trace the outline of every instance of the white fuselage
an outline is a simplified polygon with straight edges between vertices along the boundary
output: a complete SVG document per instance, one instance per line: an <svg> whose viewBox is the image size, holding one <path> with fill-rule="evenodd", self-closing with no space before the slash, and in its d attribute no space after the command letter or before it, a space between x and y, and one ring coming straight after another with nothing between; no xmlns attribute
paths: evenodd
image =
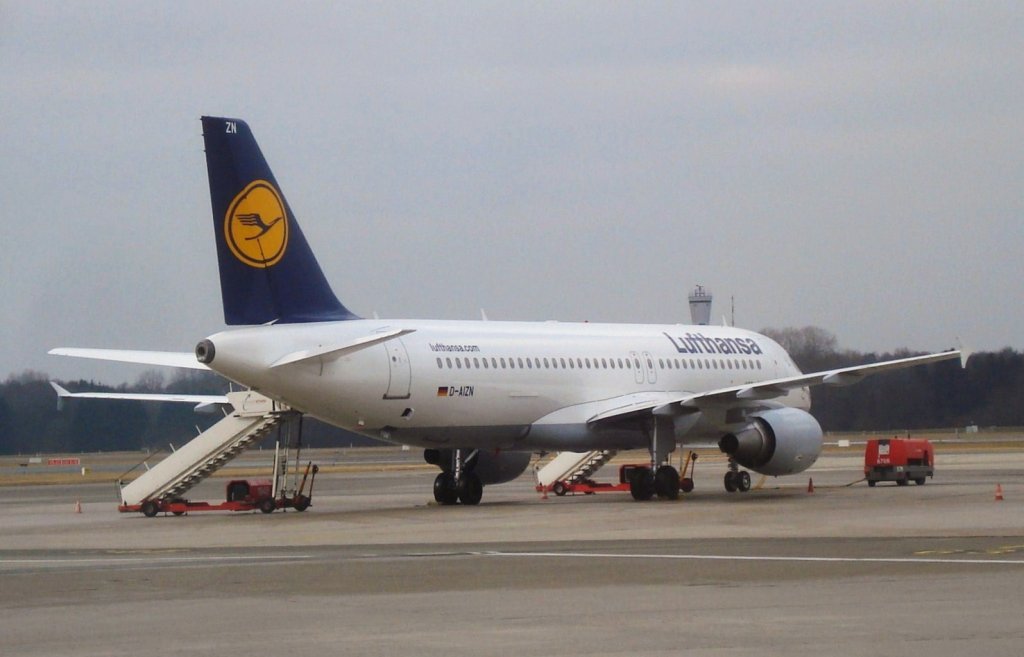
<svg viewBox="0 0 1024 657"><path fill-rule="evenodd" d="M339 322L266 326L225 331L209 337L217 352L209 366L228 378L336 426L374 437L424 447L479 447L509 449L582 449L643 447L649 440L637 426L626 423L594 433L586 428L586 420L611 400L700 392L797 375L798 370L784 350L768 337L741 329L708 326L410 320L355 320ZM321 349L398 328L414 332L337 357L328 356L272 368L272 364L292 352ZM802 387L774 403L807 409L810 398ZM724 419L704 418L707 432L722 430Z"/></svg>

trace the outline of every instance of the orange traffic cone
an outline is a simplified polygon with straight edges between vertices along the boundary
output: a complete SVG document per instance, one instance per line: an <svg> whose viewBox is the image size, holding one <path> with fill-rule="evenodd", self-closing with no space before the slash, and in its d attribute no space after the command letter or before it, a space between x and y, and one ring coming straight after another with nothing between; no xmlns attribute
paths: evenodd
<svg viewBox="0 0 1024 657"><path fill-rule="evenodd" d="M544 485L541 486L542 490L542 495L541 499L544 500L548 500L548 486Z"/></svg>
<svg viewBox="0 0 1024 657"><path fill-rule="evenodd" d="M1003 501L1004 499L1001 484L997 484L995 494L995 501Z"/></svg>
<svg viewBox="0 0 1024 657"><path fill-rule="evenodd" d="M813 478L809 478L808 486L807 489L807 493L814 493L814 491Z"/></svg>
<svg viewBox="0 0 1024 657"><path fill-rule="evenodd" d="M76 500L76 502L74 508L74 513L78 514L82 514L82 509L81 505L80 500Z"/></svg>

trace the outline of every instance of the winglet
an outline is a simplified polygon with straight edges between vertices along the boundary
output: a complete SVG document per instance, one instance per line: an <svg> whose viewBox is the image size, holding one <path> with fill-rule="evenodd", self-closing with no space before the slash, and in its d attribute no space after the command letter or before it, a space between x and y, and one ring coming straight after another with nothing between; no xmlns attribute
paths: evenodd
<svg viewBox="0 0 1024 657"><path fill-rule="evenodd" d="M973 350L964 346L958 337L956 341L960 357L961 368L965 369L969 359L973 354Z"/></svg>
<svg viewBox="0 0 1024 657"><path fill-rule="evenodd" d="M70 392L53 381L49 381L50 384L57 394L57 410L62 411L64 407L64 399L71 396Z"/></svg>

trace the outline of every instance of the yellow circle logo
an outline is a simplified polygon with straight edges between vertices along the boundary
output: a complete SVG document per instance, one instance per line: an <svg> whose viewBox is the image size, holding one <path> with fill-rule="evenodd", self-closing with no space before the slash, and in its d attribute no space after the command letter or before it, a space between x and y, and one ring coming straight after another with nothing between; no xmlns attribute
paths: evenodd
<svg viewBox="0 0 1024 657"><path fill-rule="evenodd" d="M288 220L282 199L272 184L261 179L250 183L232 201L226 214L224 226L225 239L232 253L242 262L253 267L271 267L280 260L286 249L288 238Z"/></svg>

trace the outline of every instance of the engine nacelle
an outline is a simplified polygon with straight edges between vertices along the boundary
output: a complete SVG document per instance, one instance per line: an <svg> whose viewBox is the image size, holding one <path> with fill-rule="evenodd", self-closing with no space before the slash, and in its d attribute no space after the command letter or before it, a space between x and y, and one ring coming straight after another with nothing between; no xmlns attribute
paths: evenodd
<svg viewBox="0 0 1024 657"><path fill-rule="evenodd" d="M762 474L775 476L799 473L810 467L821 453L823 433L817 420L807 412L794 408L780 408L758 413L750 424L736 432L722 437L719 442L720 449L741 465Z"/></svg>
<svg viewBox="0 0 1024 657"><path fill-rule="evenodd" d="M498 484L509 482L521 475L529 465L532 456L531 452L499 451L482 449L469 459L465 466L467 470L476 474L484 485ZM426 462L432 465L436 465L446 472L451 470L453 459L453 450L445 449L426 449L423 454ZM470 455L473 450L463 450L464 457Z"/></svg>

